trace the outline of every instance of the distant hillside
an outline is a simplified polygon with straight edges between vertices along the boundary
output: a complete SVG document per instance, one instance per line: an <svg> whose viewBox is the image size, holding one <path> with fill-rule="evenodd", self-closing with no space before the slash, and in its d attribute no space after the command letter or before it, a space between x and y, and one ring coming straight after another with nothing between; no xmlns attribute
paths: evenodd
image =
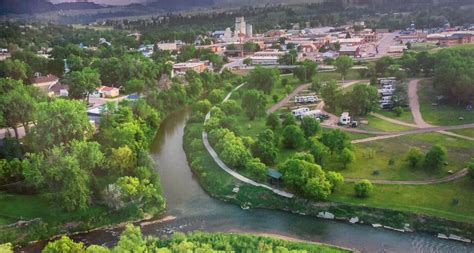
<svg viewBox="0 0 474 253"><path fill-rule="evenodd" d="M147 3L146 6L170 11L177 10L189 9L190 8L204 6L210 6L215 5L215 4L214 0L158 0L156 1L154 0Z"/></svg>
<svg viewBox="0 0 474 253"><path fill-rule="evenodd" d="M48 11L57 10L73 10L92 9L96 9L103 8L103 6L90 2L69 3L65 3L53 4L46 0L0 0L0 15L9 14L34 14Z"/></svg>

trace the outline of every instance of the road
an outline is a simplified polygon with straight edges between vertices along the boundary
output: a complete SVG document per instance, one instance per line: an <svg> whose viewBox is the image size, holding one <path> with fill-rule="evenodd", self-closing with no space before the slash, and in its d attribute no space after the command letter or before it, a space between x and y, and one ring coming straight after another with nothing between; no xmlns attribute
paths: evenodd
<svg viewBox="0 0 474 253"><path fill-rule="evenodd" d="M419 99L417 92L418 90L418 84L421 79L411 79L408 85L408 92L409 106L410 106L414 121L417 126L423 128L427 127L431 127L434 126L427 123L423 120L420 110Z"/></svg>

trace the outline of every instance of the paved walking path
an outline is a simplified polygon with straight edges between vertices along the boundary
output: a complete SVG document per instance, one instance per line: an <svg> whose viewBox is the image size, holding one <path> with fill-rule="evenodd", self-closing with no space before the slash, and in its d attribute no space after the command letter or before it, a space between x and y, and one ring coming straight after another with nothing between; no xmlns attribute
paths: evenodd
<svg viewBox="0 0 474 253"><path fill-rule="evenodd" d="M203 129L202 134L203 143L205 147L213 159L219 167L225 171L238 180L258 187L262 187L272 191L276 194L288 198L293 198L293 194L274 188L264 184L258 183L242 175L228 167L219 157L217 153L210 144L208 140L208 135ZM246 83L243 83L235 88L224 98L223 102L227 101L230 97L232 93L242 87ZM207 112L204 123L211 117L210 112Z"/></svg>
<svg viewBox="0 0 474 253"><path fill-rule="evenodd" d="M468 174L468 170L469 169L465 168L455 173L442 178L436 179L423 180L407 181L386 180L382 180L372 179L370 181L375 184L388 184L409 185L421 185L434 184L448 182L456 180L461 178L467 175ZM347 178L345 178L345 182L357 182L363 179Z"/></svg>

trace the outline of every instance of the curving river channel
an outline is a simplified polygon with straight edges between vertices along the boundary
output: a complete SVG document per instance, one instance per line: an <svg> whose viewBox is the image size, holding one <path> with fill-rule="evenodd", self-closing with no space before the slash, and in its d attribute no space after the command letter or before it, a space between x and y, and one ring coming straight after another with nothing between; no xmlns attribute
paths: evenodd
<svg viewBox="0 0 474 253"><path fill-rule="evenodd" d="M207 195L202 189L193 175L187 163L185 154L182 147L183 132L188 113L185 109L175 113L164 121L156 136L151 152L153 158L158 164L157 169L161 176L163 192L167 200L168 215L177 217L176 219L144 226L142 230L144 234L161 236L177 231L187 232L192 230L273 234L311 241L326 243L354 249L363 252L474 252L474 245L438 239L431 235L419 233L402 233L378 229L363 225L352 225L348 223L318 219L314 217L304 216L278 211L253 209L243 210L238 206L214 199ZM85 241L89 243L111 246L118 240L119 230L101 230L72 237L73 239Z"/></svg>

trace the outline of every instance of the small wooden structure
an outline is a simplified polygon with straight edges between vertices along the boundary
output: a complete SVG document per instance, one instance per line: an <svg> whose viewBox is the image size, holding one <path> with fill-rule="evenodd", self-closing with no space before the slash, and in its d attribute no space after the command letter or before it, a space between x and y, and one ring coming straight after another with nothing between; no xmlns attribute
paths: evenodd
<svg viewBox="0 0 474 253"><path fill-rule="evenodd" d="M272 184L275 185L279 185L282 181L282 175L279 171L275 170L277 169L269 168L267 172L268 181Z"/></svg>

